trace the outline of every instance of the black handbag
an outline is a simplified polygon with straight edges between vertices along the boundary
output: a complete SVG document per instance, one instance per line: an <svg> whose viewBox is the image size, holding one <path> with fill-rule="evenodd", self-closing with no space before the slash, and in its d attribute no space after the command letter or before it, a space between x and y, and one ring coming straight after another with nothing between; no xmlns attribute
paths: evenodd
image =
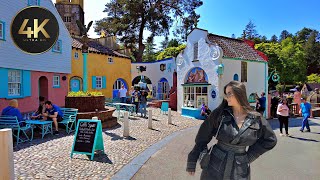
<svg viewBox="0 0 320 180"><path fill-rule="evenodd" d="M211 153L213 149L213 145L210 149L209 151L207 148L207 147L200 153L199 160L200 165L201 169L206 169L208 167L210 159ZM222 116L222 120L221 120L217 131L215 137L217 138L218 133L220 129L222 122L224 118L224 116Z"/></svg>

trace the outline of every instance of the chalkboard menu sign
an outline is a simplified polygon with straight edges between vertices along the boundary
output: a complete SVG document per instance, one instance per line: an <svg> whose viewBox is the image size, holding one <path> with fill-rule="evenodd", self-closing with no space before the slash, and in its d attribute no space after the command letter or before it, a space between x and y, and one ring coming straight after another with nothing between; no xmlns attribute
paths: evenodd
<svg viewBox="0 0 320 180"><path fill-rule="evenodd" d="M78 133L77 131L76 138L74 147L74 151L82 152L86 152L91 153L93 148L97 127L98 122L79 122Z"/></svg>
<svg viewBox="0 0 320 180"><path fill-rule="evenodd" d="M99 120L83 119L79 119L77 125L71 155L71 159L74 153L91 155L91 160L93 160L94 156L94 152L97 150L102 150L103 154L104 152L104 148L102 134L102 128L101 121Z"/></svg>

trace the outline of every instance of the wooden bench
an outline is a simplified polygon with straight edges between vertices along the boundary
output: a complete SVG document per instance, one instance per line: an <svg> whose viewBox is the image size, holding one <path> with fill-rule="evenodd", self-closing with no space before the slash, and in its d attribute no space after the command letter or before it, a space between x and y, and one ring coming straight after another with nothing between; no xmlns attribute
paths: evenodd
<svg viewBox="0 0 320 180"><path fill-rule="evenodd" d="M0 116L0 129L7 128L11 128L13 132L12 131L14 137L15 136L17 140L17 144L22 143L20 142L31 141L33 138L33 128L29 125L31 124L27 124L24 126L20 126L19 122L16 116ZM20 138L20 130L26 136L27 140L24 140ZM26 131L30 129L31 131L31 138L29 138L26 132ZM14 132L15 130L16 132L15 134Z"/></svg>
<svg viewBox="0 0 320 180"><path fill-rule="evenodd" d="M63 120L58 124L64 124L62 125L66 126L66 130L67 134L68 134L73 131L75 131L76 127L76 118L78 111L78 109L72 108L61 108L61 110L63 113L63 118L62 116ZM70 122L71 124L69 127ZM74 130L73 128L74 125Z"/></svg>

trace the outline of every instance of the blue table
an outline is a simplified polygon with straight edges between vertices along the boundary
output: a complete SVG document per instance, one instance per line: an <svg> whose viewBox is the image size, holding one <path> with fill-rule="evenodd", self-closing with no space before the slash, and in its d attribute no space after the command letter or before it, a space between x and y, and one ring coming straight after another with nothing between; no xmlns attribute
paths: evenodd
<svg viewBox="0 0 320 180"><path fill-rule="evenodd" d="M113 103L113 104L116 108L116 109L118 112L118 121L120 118L120 111L123 107L123 110L125 110L129 112L131 114L135 113L136 109L136 108L135 104L118 103Z"/></svg>
<svg viewBox="0 0 320 180"><path fill-rule="evenodd" d="M33 120L26 120L26 123L31 125L31 127L32 125L34 129L35 126L39 126L42 131L41 133L42 135L42 140L43 138L46 134L52 133L50 134L53 135L52 126L53 121L49 121ZM31 141L33 138L34 137L31 137Z"/></svg>

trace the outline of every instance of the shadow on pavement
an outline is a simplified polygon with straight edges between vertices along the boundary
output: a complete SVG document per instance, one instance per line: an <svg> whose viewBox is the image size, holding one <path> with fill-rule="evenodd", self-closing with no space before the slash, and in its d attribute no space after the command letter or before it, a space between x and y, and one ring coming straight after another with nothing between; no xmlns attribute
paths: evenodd
<svg viewBox="0 0 320 180"><path fill-rule="evenodd" d="M112 141L121 140L125 139L130 140L138 140L135 138L130 136L126 138L127 137L123 137L118 135L114 133L109 133L111 132L104 131L105 134L111 137L112 137L111 140Z"/></svg>
<svg viewBox="0 0 320 180"><path fill-rule="evenodd" d="M320 142L317 140L304 138L299 137L289 136L289 138L296 139L304 141L316 142Z"/></svg>
<svg viewBox="0 0 320 180"><path fill-rule="evenodd" d="M292 127L301 127L302 123L302 117L297 117L299 118L290 118L289 121L289 128ZM277 119L270 119L272 120L267 120L270 124L273 130L275 130L279 129L279 120ZM312 126L320 126L320 124L314 121L317 121L314 119L309 119L309 125Z"/></svg>

